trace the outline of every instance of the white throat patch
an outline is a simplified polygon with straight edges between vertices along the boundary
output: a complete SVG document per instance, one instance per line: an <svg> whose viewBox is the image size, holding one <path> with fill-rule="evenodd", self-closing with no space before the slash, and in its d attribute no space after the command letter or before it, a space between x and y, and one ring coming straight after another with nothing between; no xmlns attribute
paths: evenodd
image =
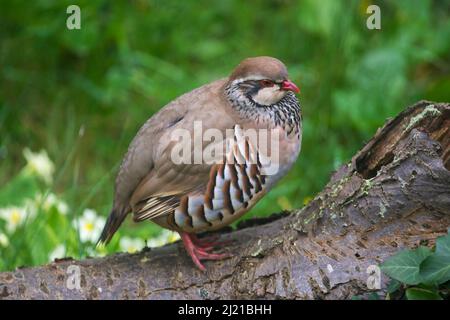
<svg viewBox="0 0 450 320"><path fill-rule="evenodd" d="M280 86L274 85L273 86L260 89L257 94L256 94L252 97L255 102L261 105L268 106L272 105L278 102L286 95L286 91L282 90L281 91L279 87Z"/></svg>

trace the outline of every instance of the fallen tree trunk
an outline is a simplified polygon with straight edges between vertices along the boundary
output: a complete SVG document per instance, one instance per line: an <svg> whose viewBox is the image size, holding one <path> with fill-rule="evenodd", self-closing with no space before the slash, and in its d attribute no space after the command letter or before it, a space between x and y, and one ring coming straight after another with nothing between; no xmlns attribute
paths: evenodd
<svg viewBox="0 0 450 320"><path fill-rule="evenodd" d="M402 248L416 246L420 243L429 245L450 226L450 104L423 101L405 110L395 118L387 122L352 160L337 171L323 190L303 209L271 218L245 221L238 230L221 235L221 239L235 241L228 247L236 256L219 262L206 262L208 273L203 273L195 268L180 243L134 254L117 254L103 258L88 259L83 261L63 260L45 266L21 269L0 274L0 298L15 299L112 299L206 299L231 298L346 299L372 291L385 292L388 279L381 274L380 290L376 287L377 265Z"/></svg>

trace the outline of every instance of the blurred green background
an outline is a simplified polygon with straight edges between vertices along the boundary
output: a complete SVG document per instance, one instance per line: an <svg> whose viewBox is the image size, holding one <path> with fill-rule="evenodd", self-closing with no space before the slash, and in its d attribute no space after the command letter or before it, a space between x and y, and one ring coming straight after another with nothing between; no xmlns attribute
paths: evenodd
<svg viewBox="0 0 450 320"><path fill-rule="evenodd" d="M226 75L246 56L273 55L286 63L293 81L300 86L304 118L304 132L302 152L294 168L285 179L245 217L264 216L281 210L304 206L324 185L333 170L350 159L388 118L394 116L406 106L422 99L450 102L450 1L411 0L395 1L278 0L264 1L37 1L1 1L0 8L0 270L12 269L16 266L42 264L54 258L68 255L76 258L140 249L147 238L151 246L174 240L173 236L150 223L134 224L128 220L107 249L94 249L93 239L110 209L114 178L118 164L139 127L165 104L184 92ZM366 7L375 3L381 7L381 30L368 30ZM81 30L68 30L66 9L72 3L81 7Z"/></svg>

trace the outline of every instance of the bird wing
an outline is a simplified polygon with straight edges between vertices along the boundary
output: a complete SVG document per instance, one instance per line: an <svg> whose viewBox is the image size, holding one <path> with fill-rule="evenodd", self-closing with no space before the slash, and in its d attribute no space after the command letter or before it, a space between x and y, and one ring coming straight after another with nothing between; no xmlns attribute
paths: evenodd
<svg viewBox="0 0 450 320"><path fill-rule="evenodd" d="M163 160L166 155L165 150L169 148L170 140L166 134L177 128L191 128L195 119L207 122L212 125L209 121L216 121L220 116L224 127L230 123L226 108L230 114L231 108L223 93L227 79L221 79L198 88L175 99L150 118L140 129L131 143L120 167L115 183L113 207L100 237L99 243L108 243L128 214L138 202L151 197L155 198L155 206L153 210L162 210L175 204L180 194L187 191L188 187L181 179L182 175L173 174L169 167L167 174L162 174L165 170ZM189 173L194 174L196 168L186 171L185 178L189 179ZM201 180L202 174L198 177L193 176L192 182ZM199 185L198 181L192 184Z"/></svg>
<svg viewBox="0 0 450 320"><path fill-rule="evenodd" d="M175 213L175 209L181 207L187 219L201 220L194 223L190 222L191 226L209 222L205 215L216 216L223 215L223 209L232 215L242 207L247 207L247 202L255 195L262 191L265 183L265 176L261 170L260 155L255 146L255 141L243 134L242 128L230 122L230 127L222 127L221 129L233 129L212 141L207 141L200 150L205 151L204 156L208 155L210 151L214 150L214 162L188 163L178 164L174 163L172 152L175 147L172 142L165 149L156 165L158 169L151 172L136 189L131 199L135 221L158 218L162 216ZM195 151L199 152L194 146L189 153L193 158ZM206 207L202 209L196 206L204 203Z"/></svg>
<svg viewBox="0 0 450 320"><path fill-rule="evenodd" d="M223 94L224 78L197 89L176 99L147 121L133 140L125 157L116 180L115 200L116 205L129 206L134 213L134 220L140 221L146 219L151 219L172 212L179 204L181 197L194 190L200 191L206 187L210 171L213 165L195 161L200 153L208 146L215 144L224 145L222 140L203 141L202 136L194 136L194 128L199 129L204 133L208 129L213 128L225 139L227 129L232 129L238 120L228 101ZM184 150L184 154L189 155L193 163L174 163L172 154L180 145L176 139L180 133L189 136L192 142L192 147Z"/></svg>
<svg viewBox="0 0 450 320"><path fill-rule="evenodd" d="M137 187L133 193L130 203L134 214L134 221L150 220L173 212L179 205L182 197L192 192L203 194L208 184L212 170L224 162L225 156L226 139L224 121L221 121L220 128L215 128L220 130L223 138L216 141L196 141L201 144L198 149L192 144L192 148L189 148L189 155L186 160L192 160L186 163L178 163L174 162L173 155L177 142L172 141L168 143L164 136L162 139L163 148L154 164L153 168ZM208 164L203 161L200 163L196 163L194 157L207 148L213 148L217 146L214 150L221 151L216 153L215 158L217 162ZM234 123L229 122L230 129ZM191 130L190 134L194 135Z"/></svg>

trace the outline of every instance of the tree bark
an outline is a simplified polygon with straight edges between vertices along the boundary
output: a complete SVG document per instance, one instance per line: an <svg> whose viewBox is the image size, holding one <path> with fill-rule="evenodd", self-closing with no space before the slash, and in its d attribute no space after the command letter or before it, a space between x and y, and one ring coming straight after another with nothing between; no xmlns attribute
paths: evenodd
<svg viewBox="0 0 450 320"><path fill-rule="evenodd" d="M366 285L369 278L368 267L376 266L401 249L416 247L419 243L431 246L436 238L445 233L450 224L450 104L421 101L387 122L363 148L349 162L334 173L325 188L305 208L263 219L244 220L235 231L221 234L221 240L233 240L227 248L236 255L223 261L206 262L207 272L203 273L196 269L179 242L152 250L148 249L136 254L116 254L103 258L94 258L81 261L66 259L40 267L24 268L0 274L0 298L17 299L245 299L263 298L312 299L345 299L375 291L385 294L388 278L381 274L381 289ZM76 285L76 276L79 269L80 289ZM371 279L376 279L376 269Z"/></svg>

